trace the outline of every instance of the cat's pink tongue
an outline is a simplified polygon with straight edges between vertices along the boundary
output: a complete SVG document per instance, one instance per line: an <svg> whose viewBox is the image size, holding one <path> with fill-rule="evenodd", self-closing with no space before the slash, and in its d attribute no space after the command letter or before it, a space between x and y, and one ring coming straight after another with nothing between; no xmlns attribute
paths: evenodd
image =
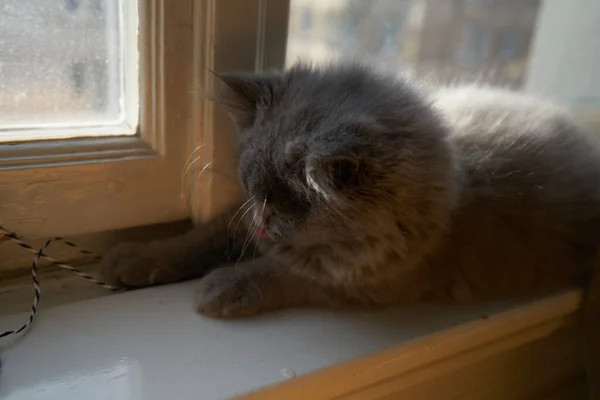
<svg viewBox="0 0 600 400"><path fill-rule="evenodd" d="M269 237L268 233L263 229L262 228L258 228L256 231L257 236L262 239L268 239Z"/></svg>

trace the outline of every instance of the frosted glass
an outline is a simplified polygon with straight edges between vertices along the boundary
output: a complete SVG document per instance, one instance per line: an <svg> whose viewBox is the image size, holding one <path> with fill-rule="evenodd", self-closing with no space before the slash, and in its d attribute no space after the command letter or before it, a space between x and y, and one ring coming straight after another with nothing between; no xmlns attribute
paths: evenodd
<svg viewBox="0 0 600 400"><path fill-rule="evenodd" d="M137 9L124 3L133 0L1 0L0 5L0 134L25 135L34 130L65 128L119 126L128 121L136 121L139 110L132 106L137 100L137 81L137 72L134 77L129 71L137 71L137 65L132 69L130 63L137 63L137 50L135 46L137 29ZM136 126L130 126L124 133L135 133ZM94 129L86 129L87 134L95 135ZM84 135L74 131L73 136Z"/></svg>

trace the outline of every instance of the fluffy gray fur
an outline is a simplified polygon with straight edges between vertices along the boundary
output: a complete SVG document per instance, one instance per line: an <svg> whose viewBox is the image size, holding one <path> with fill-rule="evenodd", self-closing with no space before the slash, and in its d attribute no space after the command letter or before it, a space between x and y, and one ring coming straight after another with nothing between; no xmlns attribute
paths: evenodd
<svg viewBox="0 0 600 400"><path fill-rule="evenodd" d="M286 307L309 306L343 307L406 304L424 301L451 301L466 302L550 293L576 285L589 285L600 235L600 149L595 139L581 128L566 110L540 99L501 90L471 86L425 90L412 81L381 75L358 65L336 65L320 68L298 65L284 72L230 74L221 77L226 88L220 99L230 110L240 132L239 173L252 210L233 240L231 224L247 209L234 209L181 237L147 245L122 245L104 257L104 277L112 284L135 287L205 276L199 283L197 311L213 317L238 317ZM248 257L249 240L256 229L269 237L257 241L261 259L228 266L223 253L233 241L234 259ZM598 332L598 314L590 314L589 323ZM600 357L597 343L590 342L590 353Z"/></svg>

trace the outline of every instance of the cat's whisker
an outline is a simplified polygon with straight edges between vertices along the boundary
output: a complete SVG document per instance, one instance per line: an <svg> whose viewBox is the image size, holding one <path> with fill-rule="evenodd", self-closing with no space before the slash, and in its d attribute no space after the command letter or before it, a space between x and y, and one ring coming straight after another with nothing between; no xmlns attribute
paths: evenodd
<svg viewBox="0 0 600 400"><path fill-rule="evenodd" d="M187 174L190 167L201 158L201 156L197 156L194 160L182 173L181 178L181 185L182 189L184 192L188 192L190 188L190 185L188 180L187 179Z"/></svg>
<svg viewBox="0 0 600 400"><path fill-rule="evenodd" d="M258 215L254 216L253 220L249 227L248 232L244 241L242 249L241 254L237 261L238 263L242 259L247 249L252 242L253 237L258 237L257 230L262 219L262 216L264 216L264 211L266 207L266 198L264 199L261 211Z"/></svg>
<svg viewBox="0 0 600 400"><path fill-rule="evenodd" d="M246 251L249 244L251 243L252 239L256 233L256 230L258 226L258 220L257 216L254 216L248 228L248 232L246 234L242 247L240 254L237 260L236 261L236 265L240 262L244 255Z"/></svg>
<svg viewBox="0 0 600 400"><path fill-rule="evenodd" d="M206 145L204 144L200 144L200 145L193 149L192 151L186 160L186 164L185 162L186 165L194 155L201 149Z"/></svg>
<svg viewBox="0 0 600 400"><path fill-rule="evenodd" d="M253 253L252 258L252 263L254 264L255 259L256 255L257 247L258 249L258 244L261 238L255 233L256 240L255 241Z"/></svg>
<svg viewBox="0 0 600 400"><path fill-rule="evenodd" d="M200 159L200 155L190 163L191 159L206 145L202 144L194 148L186 160L184 166L181 177L181 186L182 196L184 195L187 200L189 193L189 186L186 182L187 174L192 165Z"/></svg>
<svg viewBox="0 0 600 400"><path fill-rule="evenodd" d="M190 162L183 170L181 178L182 182L184 182L186 178L188 173L190 170L194 165L197 162L202 158L202 155L199 155Z"/></svg>
<svg viewBox="0 0 600 400"><path fill-rule="evenodd" d="M202 169L197 176L195 180L194 189L192 193L192 208L196 213L196 209L198 206L199 202L196 201L197 191L198 193L198 187L197 183L198 183L203 173L211 167L211 165L215 162L215 158L213 160L206 164Z"/></svg>
<svg viewBox="0 0 600 400"><path fill-rule="evenodd" d="M245 244L239 257L236 262L236 266L242 259L245 254L246 251L252 242L252 241L255 237L258 241L259 238L256 231L257 224L255 224L252 230L248 232L249 236L248 239Z"/></svg>
<svg viewBox="0 0 600 400"><path fill-rule="evenodd" d="M250 198L240 206L231 219L227 227L227 232L226 234L228 239L230 236L230 231L232 223L246 205L250 202L255 199L256 196L253 196ZM229 244L230 246L229 238L227 244L226 254L229 254L229 249L230 251Z"/></svg>
<svg viewBox="0 0 600 400"><path fill-rule="evenodd" d="M200 158L200 156L195 159L190 164L190 162L197 153L200 150L206 145L202 144L198 146L190 153L184 164L184 168L183 171L182 176L186 177L185 176L190 167Z"/></svg>
<svg viewBox="0 0 600 400"><path fill-rule="evenodd" d="M195 182L198 183L198 181L202 175L202 173L208 169L215 161L214 159L208 163L202 167L202 168L196 177L196 178ZM182 177L181 178L181 182L184 183L185 181L186 175L189 170L194 164L195 163L199 161L202 156L197 156L194 160L183 173Z"/></svg>
<svg viewBox="0 0 600 400"><path fill-rule="evenodd" d="M231 219L228 225L227 229L227 233L229 236L231 226L233 222L237 216L246 205L250 202L255 199L256 196L253 196L250 198L241 205L235 213Z"/></svg>
<svg viewBox="0 0 600 400"><path fill-rule="evenodd" d="M213 160L206 164L201 170L198 174L195 180L196 185L199 181L203 173L212 166L212 164L216 161L214 158Z"/></svg>
<svg viewBox="0 0 600 400"><path fill-rule="evenodd" d="M238 221L234 230L232 241L233 247L235 248L236 235L237 235L238 228L240 224L248 213L255 206L255 202L251 203L253 204L250 204L243 214L241 216ZM228 257L229 259L233 254L233 248L232 250Z"/></svg>
<svg viewBox="0 0 600 400"><path fill-rule="evenodd" d="M256 239L254 247L252 259L252 263L254 263L257 249L259 241L260 241L261 237L255 232ZM261 221L263 221L265 208L266 204L266 198L265 201L263 203L263 207L259 218L260 218Z"/></svg>

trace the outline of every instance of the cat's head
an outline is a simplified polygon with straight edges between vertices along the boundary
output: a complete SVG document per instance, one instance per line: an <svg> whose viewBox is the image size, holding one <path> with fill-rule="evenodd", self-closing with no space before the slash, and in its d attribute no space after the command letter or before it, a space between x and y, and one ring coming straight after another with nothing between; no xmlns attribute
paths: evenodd
<svg viewBox="0 0 600 400"><path fill-rule="evenodd" d="M438 118L423 97L404 81L379 75L364 67L353 65L341 65L316 68L300 64L285 72L243 73L219 76L225 85L221 100L228 108L236 123L239 137L239 176L245 192L253 204L259 233L274 240L311 242L333 234L355 236L357 229L364 229L370 219L375 223L386 212L391 216L405 201L405 213L424 212L430 202L420 199L433 193L444 197L450 173L450 156L445 140L445 132Z"/></svg>

